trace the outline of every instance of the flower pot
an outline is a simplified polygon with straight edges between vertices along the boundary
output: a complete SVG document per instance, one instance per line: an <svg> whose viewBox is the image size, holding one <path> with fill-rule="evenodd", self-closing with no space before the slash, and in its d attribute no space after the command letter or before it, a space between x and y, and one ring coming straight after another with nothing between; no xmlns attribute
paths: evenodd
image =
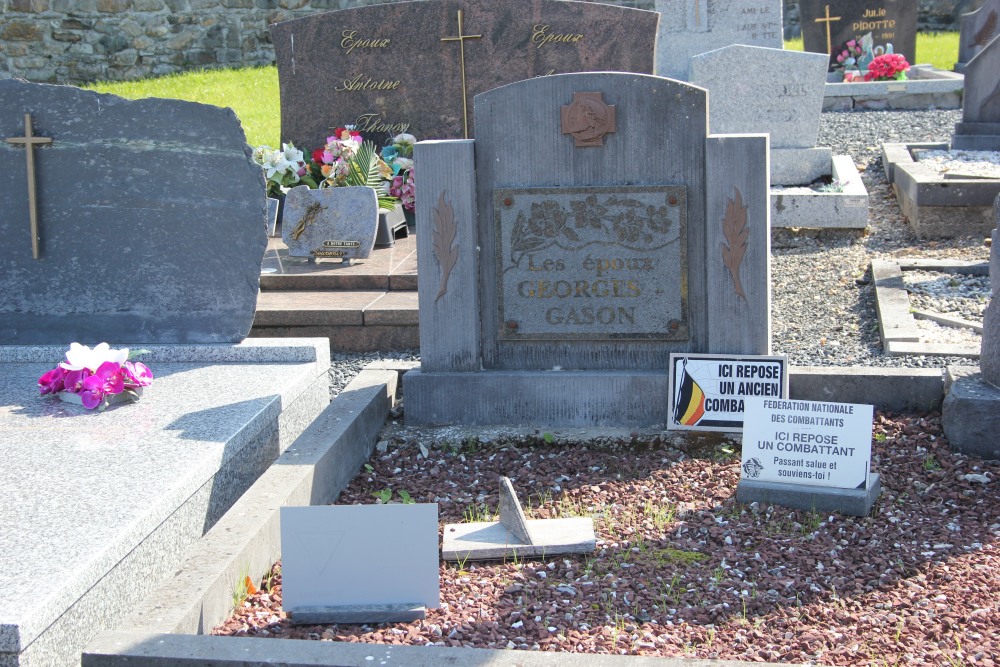
<svg viewBox="0 0 1000 667"><path fill-rule="evenodd" d="M397 238L408 236L407 221L405 215L405 209L398 203L393 210L379 209L379 224L375 241L374 248L378 249L389 248L393 247Z"/></svg>
<svg viewBox="0 0 1000 667"><path fill-rule="evenodd" d="M60 391L57 395L61 401L76 405L83 406L82 397L78 394L67 391ZM126 392L124 391L118 394L106 394L105 399L109 406L125 402L129 402L134 399ZM140 397L142 396L144 387L140 386L130 390ZM95 412L99 408L94 408Z"/></svg>
<svg viewBox="0 0 1000 667"><path fill-rule="evenodd" d="M283 206L283 197L279 198L273 197L267 197L268 214L267 217L267 233L269 237L280 237L280 225Z"/></svg>

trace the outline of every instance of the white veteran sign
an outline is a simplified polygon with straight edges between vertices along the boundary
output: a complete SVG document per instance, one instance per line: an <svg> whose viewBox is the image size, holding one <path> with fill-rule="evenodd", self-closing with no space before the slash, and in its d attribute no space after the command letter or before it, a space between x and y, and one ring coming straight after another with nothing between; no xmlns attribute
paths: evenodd
<svg viewBox="0 0 1000 667"><path fill-rule="evenodd" d="M741 475L743 479L851 489L867 488L870 468L873 406L869 405L761 398L747 398L745 404Z"/></svg>

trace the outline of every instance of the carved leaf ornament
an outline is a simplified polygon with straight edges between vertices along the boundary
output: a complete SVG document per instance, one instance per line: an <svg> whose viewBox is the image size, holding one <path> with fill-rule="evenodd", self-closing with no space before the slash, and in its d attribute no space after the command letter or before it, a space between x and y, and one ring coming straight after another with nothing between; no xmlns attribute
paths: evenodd
<svg viewBox="0 0 1000 667"><path fill-rule="evenodd" d="M747 226L746 206L743 205L742 196L738 188L734 187L735 197L729 199L722 222L722 229L727 243L720 244L724 265L728 268L733 280L735 293L745 300L747 300L739 276L739 269L744 257L748 244L749 230Z"/></svg>
<svg viewBox="0 0 1000 667"><path fill-rule="evenodd" d="M445 201L445 191L439 195L437 206L432 209L434 222L432 230L432 243L434 255L437 259L441 269L441 278L439 290L435 298L436 303L447 291L447 286L450 274L457 262L458 257L457 238L457 225L455 221L453 207Z"/></svg>
<svg viewBox="0 0 1000 667"><path fill-rule="evenodd" d="M983 24L973 37L973 42L968 46L985 46L997 33L998 23L1000 19L996 10L991 10L987 16Z"/></svg>

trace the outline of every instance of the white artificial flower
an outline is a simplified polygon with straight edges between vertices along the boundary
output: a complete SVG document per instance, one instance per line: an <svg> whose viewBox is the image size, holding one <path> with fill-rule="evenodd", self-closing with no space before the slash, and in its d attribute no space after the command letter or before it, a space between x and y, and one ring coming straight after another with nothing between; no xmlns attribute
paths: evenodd
<svg viewBox="0 0 1000 667"><path fill-rule="evenodd" d="M400 167L400 170L405 170L413 168L413 160L409 158L401 157L397 157L393 162Z"/></svg>
<svg viewBox="0 0 1000 667"><path fill-rule="evenodd" d="M304 162L304 156L302 151L298 149L291 143L284 143L282 147L283 156L286 161L297 166L299 162Z"/></svg>
<svg viewBox="0 0 1000 667"><path fill-rule="evenodd" d="M417 141L414 135L406 133L402 133L393 138L392 143L398 146L407 146L412 147Z"/></svg>
<svg viewBox="0 0 1000 667"><path fill-rule="evenodd" d="M66 354L66 361L59 364L63 369L73 371L87 369L94 373L104 362L111 361L122 365L128 358L129 348L124 348L120 350L111 349L108 343L101 343L93 348L73 342Z"/></svg>

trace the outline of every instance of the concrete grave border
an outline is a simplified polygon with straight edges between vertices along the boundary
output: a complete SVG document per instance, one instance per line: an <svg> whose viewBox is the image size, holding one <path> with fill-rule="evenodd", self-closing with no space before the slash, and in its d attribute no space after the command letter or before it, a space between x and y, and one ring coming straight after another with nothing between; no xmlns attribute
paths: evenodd
<svg viewBox="0 0 1000 667"><path fill-rule="evenodd" d="M840 111L856 109L882 110L887 109L912 110L925 109L961 109L964 87L964 75L934 68L928 64L912 65L906 81L860 82L842 82L830 81L825 85L823 111Z"/></svg>
<svg viewBox="0 0 1000 667"><path fill-rule="evenodd" d="M989 264L985 262L973 262L957 260L912 260L896 262L887 260L873 260L871 266L881 338L884 351L889 356L924 355L929 356L954 356L978 359L980 355L980 348L946 343L921 343L919 331L915 322L916 318L930 319L946 326L961 327L974 324L955 318L912 310L907 290L904 286L902 273L906 270L919 270L978 275L988 275Z"/></svg>
<svg viewBox="0 0 1000 667"><path fill-rule="evenodd" d="M935 170L914 160L913 151L917 149L950 150L950 143L884 143L881 152L887 180L891 184L903 213L919 238L952 238L972 234L987 237L995 225L992 218L992 205L1000 191L1000 179L945 179Z"/></svg>
<svg viewBox="0 0 1000 667"><path fill-rule="evenodd" d="M863 229L867 227L869 194L851 157L846 155L833 155L832 160L832 178L844 184L842 192L816 192L805 186L772 186L769 193L771 228L810 228Z"/></svg>
<svg viewBox="0 0 1000 667"><path fill-rule="evenodd" d="M210 664L216 667L255 665L369 667L377 655L413 667L437 667L444 664L473 667L510 666L513 654L508 650L382 645L224 637L202 634L229 617L233 585L247 573L264 572L280 556L279 507L286 505L333 502L374 450L378 433L386 419L403 372L417 367L416 363L389 361L369 365L331 402L329 406L196 545L172 577L156 585L124 626L102 634L89 645L82 656L82 667L119 667L138 664L178 667ZM941 369L890 369L797 367L790 370L790 396L798 399L866 403L891 412L940 409L945 378ZM726 661L523 652L516 653L516 662L523 667L734 667L745 663Z"/></svg>

